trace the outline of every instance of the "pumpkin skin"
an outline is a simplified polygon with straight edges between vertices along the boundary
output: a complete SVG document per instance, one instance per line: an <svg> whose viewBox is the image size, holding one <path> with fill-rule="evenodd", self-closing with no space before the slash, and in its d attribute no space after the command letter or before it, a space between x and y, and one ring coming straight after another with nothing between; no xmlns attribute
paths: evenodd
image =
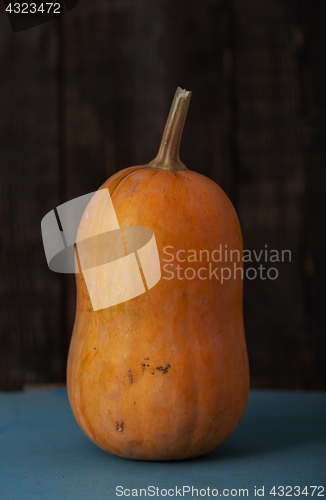
<svg viewBox="0 0 326 500"><path fill-rule="evenodd" d="M242 300L243 283L240 272L223 283L213 275L211 279L200 279L197 272L200 268L209 266L204 256L201 262L173 262L175 277L164 270L168 257L164 250L168 245L170 254L182 250L208 250L211 256L213 250L223 248L238 250L242 255L242 238L238 218L228 197L213 181L191 170L172 171L146 166L138 166L123 170L106 181L100 189L108 187L120 226L145 226L153 230L159 253L162 271L161 280L147 292L123 303L94 312L82 274L76 274L77 288L76 318L68 356L67 377L68 396L75 418L88 437L101 448L115 455L134 460L171 460L191 458L211 451L228 438L239 422L245 410L249 391L249 370L243 323ZM175 267L177 263L183 268L192 267L197 271L194 279L177 279ZM105 209L90 219L83 216L80 227L87 229L87 224L99 224L106 216ZM210 259L213 268L230 267L233 274L233 262L215 262ZM186 258L188 253L183 251L179 258ZM235 266L242 269L242 258ZM201 276L209 276L207 269Z"/></svg>

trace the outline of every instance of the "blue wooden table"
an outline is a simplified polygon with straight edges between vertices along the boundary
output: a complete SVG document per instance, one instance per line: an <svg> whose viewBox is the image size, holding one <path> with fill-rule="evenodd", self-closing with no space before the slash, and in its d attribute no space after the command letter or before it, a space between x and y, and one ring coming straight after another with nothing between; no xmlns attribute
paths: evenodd
<svg viewBox="0 0 326 500"><path fill-rule="evenodd" d="M252 390L246 413L237 429L228 441L212 452L197 459L177 462L138 462L125 460L106 453L92 444L79 428L70 410L66 390L62 389L26 390L21 393L0 393L0 500L21 500L38 499L42 500L73 499L83 500L141 498L214 498L218 497L275 498L282 496L302 498L325 498L326 466L326 394Z"/></svg>

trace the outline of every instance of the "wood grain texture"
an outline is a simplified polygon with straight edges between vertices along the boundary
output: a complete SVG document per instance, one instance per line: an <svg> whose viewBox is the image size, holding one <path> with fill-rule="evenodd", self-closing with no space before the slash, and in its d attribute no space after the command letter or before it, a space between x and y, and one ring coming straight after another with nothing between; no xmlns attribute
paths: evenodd
<svg viewBox="0 0 326 500"><path fill-rule="evenodd" d="M19 388L25 383L62 381L75 312L75 276L62 277L48 271L43 253L39 221L50 210L59 204L95 190L113 173L129 166L148 162L155 157L172 97L177 85L191 90L193 95L181 149L181 157L188 167L209 176L225 190L237 209L242 225L245 248L258 251L268 249L291 250L291 262L262 264L266 267L277 267L280 276L275 280L245 280L245 321L253 387L326 389L324 354L326 345L325 288L326 279L324 218L326 213L325 198L325 42L326 18L322 0L288 2L281 0L182 0L175 2L168 0L95 0L91 2L83 1L57 21L13 35L3 9L0 14L1 163L1 253L0 388ZM246 266L258 268L258 262Z"/></svg>
<svg viewBox="0 0 326 500"><path fill-rule="evenodd" d="M326 317L326 268L325 264L326 246L325 224L326 204L325 190L326 182L326 172L325 168L326 156L325 140L326 134L326 30L326 11L324 2L320 0L312 4L305 2L298 2L296 6L297 26L296 37L299 48L299 59L302 113L300 123L301 140L304 153L305 177L304 226L304 243L302 268L305 294L305 334L301 339L301 356L302 386L308 389L325 389Z"/></svg>
<svg viewBox="0 0 326 500"><path fill-rule="evenodd" d="M57 70L57 42L55 25L45 25L13 35L5 11L0 9L0 110L1 163L0 174L0 206L1 214L0 237L1 242L0 327L0 389L19 389L26 383L63 380L65 363L62 341L61 315L62 277L49 272L42 247L40 224L41 218L58 203L58 134L56 74Z"/></svg>
<svg viewBox="0 0 326 500"><path fill-rule="evenodd" d="M301 384L301 367L298 361L301 354L301 338L304 333L304 292L300 273L304 212L304 159L296 122L300 114L300 91L296 49L291 30L293 19L288 19L283 3L266 0L246 0L235 2L235 94L237 115L238 181L238 209L244 236L244 247L256 251L276 249L280 251L290 249L292 262L262 262L266 270L264 279L247 279L245 283L245 321L253 384L257 386L270 385L272 380L279 387L299 388ZM276 267L279 274L276 280L265 279L269 267ZM248 274L250 266L256 269L261 265L254 259L247 264ZM250 270L250 277L255 276L255 272ZM270 352L271 345L274 355Z"/></svg>

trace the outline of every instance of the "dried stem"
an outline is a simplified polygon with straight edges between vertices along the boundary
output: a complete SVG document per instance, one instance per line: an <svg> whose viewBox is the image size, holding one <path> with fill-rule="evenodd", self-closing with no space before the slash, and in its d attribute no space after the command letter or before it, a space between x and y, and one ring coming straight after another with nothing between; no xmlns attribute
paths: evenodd
<svg viewBox="0 0 326 500"><path fill-rule="evenodd" d="M150 162L148 166L155 168L173 171L187 170L187 168L179 158L179 152L182 135L191 96L191 92L181 89L179 86L176 91L165 127L159 151L155 159Z"/></svg>

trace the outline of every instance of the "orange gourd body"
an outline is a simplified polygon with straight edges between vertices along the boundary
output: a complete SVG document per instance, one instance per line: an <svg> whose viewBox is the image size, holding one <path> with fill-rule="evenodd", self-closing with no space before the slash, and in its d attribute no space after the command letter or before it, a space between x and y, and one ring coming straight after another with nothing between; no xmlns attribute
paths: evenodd
<svg viewBox="0 0 326 500"><path fill-rule="evenodd" d="M236 427L245 409L249 390L249 374L242 313L242 258L238 263L235 251L230 263L230 250L238 250L242 256L242 237L237 215L227 196L213 181L198 173L189 170L173 172L149 167L132 167L113 175L100 189L108 187L120 226L145 226L153 230L160 258L162 273L161 279L153 288L135 298L111 307L94 312L82 274L77 274L77 307L75 324L69 352L67 378L69 400L74 414L80 426L91 440L106 451L129 459L146 460L170 460L194 457L210 451L226 440ZM94 224L106 217L105 209L91 220L82 219L83 225ZM221 268L231 268L232 277L221 282ZM185 278L185 270L188 266L195 270L186 272L189 279ZM234 261L238 271L234 275Z"/></svg>

